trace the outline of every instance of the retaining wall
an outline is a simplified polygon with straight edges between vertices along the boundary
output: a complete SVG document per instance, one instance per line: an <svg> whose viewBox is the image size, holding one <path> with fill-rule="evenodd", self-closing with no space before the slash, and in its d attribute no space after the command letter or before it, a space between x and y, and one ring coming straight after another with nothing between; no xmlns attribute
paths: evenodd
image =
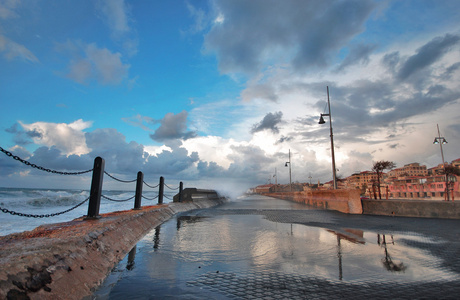
<svg viewBox="0 0 460 300"><path fill-rule="evenodd" d="M412 200L362 200L363 214L374 215L400 216L409 217L439 218L456 219L460 219L460 202L444 201L413 200Z"/></svg>
<svg viewBox="0 0 460 300"><path fill-rule="evenodd" d="M266 193L263 194L268 196L297 202L306 204L306 205L318 208L332 210L336 210L344 213L357 214L361 214L363 213L360 197L360 191L356 190L348 190L343 189L339 190L318 190L294 192Z"/></svg>
<svg viewBox="0 0 460 300"><path fill-rule="evenodd" d="M104 214L101 218L93 220L83 220L83 217L69 222L41 226L31 231L0 237L0 299L79 299L90 296L96 287L100 285L113 268L132 248L146 233L178 213L199 208L207 208L223 203L226 199L218 198L216 199L202 199L191 202L175 203L146 207L141 210L133 210Z"/></svg>

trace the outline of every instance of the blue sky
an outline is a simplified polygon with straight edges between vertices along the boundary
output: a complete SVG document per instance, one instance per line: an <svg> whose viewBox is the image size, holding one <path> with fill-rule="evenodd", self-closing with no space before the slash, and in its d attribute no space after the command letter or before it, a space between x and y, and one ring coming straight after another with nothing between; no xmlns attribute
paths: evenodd
<svg viewBox="0 0 460 300"><path fill-rule="evenodd" d="M131 180L140 169L154 183L161 174L171 183L181 180L188 186L242 190L271 180L277 169L278 182L288 183L288 170L283 166L291 149L293 181L327 181L332 179L330 150L329 125L318 125L319 114L325 112L327 85L330 90L337 169L342 177L370 169L375 160L392 160L399 166L416 161L432 167L441 162L440 151L432 142L437 133L436 123L449 143L443 149L447 161L459 158L460 134L460 38L459 1L376 1L372 0L346 1L121 1L40 1L0 0L0 146L37 165L63 171L90 169L96 155L105 158L107 172ZM29 169L3 154L0 158L0 186L89 188L89 176L66 178Z"/></svg>

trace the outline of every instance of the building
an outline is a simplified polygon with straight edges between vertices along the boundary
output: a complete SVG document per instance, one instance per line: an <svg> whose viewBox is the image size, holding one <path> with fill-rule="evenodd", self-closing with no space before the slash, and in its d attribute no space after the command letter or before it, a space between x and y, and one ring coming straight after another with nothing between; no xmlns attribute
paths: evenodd
<svg viewBox="0 0 460 300"><path fill-rule="evenodd" d="M274 192L275 186L274 184L269 184L265 185L260 185L255 188L255 193L261 194Z"/></svg>
<svg viewBox="0 0 460 300"><path fill-rule="evenodd" d="M365 190L369 188L375 182L377 182L377 173L375 172L368 171L364 171L362 172L353 174L347 178L346 177L346 182L345 184L347 188L352 189L363 189Z"/></svg>
<svg viewBox="0 0 460 300"><path fill-rule="evenodd" d="M425 165L421 165L418 163L410 163L412 164L407 164L403 167L394 169L388 172L388 177L393 178L397 178L403 176L426 176L428 175L428 171L426 166Z"/></svg>

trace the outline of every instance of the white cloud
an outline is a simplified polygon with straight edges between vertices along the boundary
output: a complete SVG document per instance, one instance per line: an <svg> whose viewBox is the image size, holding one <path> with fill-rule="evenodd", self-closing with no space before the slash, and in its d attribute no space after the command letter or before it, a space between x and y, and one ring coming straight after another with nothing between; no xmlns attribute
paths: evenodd
<svg viewBox="0 0 460 300"><path fill-rule="evenodd" d="M92 121L78 120L68 124L64 123L56 123L38 122L27 124L20 122L21 126L27 131L33 131L39 134L33 137L33 139L36 144L43 145L50 147L54 146L64 153L66 155L74 155L72 154L80 155L88 153L91 150L87 147L84 130L92 126Z"/></svg>

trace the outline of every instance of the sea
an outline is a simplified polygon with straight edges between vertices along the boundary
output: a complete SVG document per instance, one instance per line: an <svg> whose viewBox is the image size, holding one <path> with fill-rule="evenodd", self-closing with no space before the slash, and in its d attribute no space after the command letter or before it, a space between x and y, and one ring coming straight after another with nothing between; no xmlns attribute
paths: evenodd
<svg viewBox="0 0 460 300"><path fill-rule="evenodd" d="M24 214L34 215L38 216L56 214L70 209L89 198L89 190L67 189L38 189L16 188L0 188L0 236L32 230L40 225L65 222L87 215L88 211L88 201L76 208L68 212L51 217L29 217L11 214L8 211ZM134 198L130 200L122 202L118 201L112 201L101 197L100 214L124 210L128 210L134 208ZM102 195L113 200L125 200L134 196L135 192L131 191L103 190ZM143 191L142 206L156 205L158 202L158 191ZM165 188L164 194L163 203L167 203L172 202L173 197L178 191L167 191Z"/></svg>

